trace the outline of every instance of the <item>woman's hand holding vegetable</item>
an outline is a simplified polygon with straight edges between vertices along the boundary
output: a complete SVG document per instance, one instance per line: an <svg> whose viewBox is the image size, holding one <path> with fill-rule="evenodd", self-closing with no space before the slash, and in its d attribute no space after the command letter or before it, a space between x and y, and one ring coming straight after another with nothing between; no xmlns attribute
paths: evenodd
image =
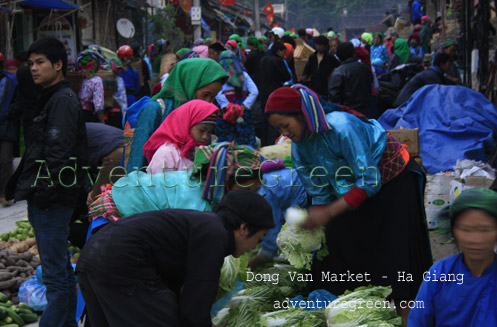
<svg viewBox="0 0 497 327"><path fill-rule="evenodd" d="M340 199L334 201L330 204L326 206L322 207L313 207L309 210L307 219L303 225L304 228L310 229L314 229L323 226L327 224L329 220L349 210L351 208L344 199L340 197Z"/></svg>

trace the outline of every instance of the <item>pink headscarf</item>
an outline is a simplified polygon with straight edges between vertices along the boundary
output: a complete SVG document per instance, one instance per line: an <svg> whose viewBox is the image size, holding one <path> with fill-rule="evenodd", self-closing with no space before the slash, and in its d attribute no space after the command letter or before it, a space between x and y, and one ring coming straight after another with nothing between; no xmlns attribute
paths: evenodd
<svg viewBox="0 0 497 327"><path fill-rule="evenodd" d="M206 143L195 142L190 131L192 127L198 124L217 112L219 108L212 104L203 100L191 100L171 112L143 146L144 155L149 162L159 147L166 143L171 143L181 150L181 157L188 157L195 147Z"/></svg>
<svg viewBox="0 0 497 327"><path fill-rule="evenodd" d="M200 46L196 46L191 50L193 50L198 54L200 58L209 58L208 50L208 46L204 45L198 45Z"/></svg>

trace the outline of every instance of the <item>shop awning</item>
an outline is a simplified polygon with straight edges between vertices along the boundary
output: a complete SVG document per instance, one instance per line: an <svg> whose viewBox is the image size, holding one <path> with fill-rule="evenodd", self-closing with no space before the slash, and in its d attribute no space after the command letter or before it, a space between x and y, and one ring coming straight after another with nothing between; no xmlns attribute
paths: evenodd
<svg viewBox="0 0 497 327"><path fill-rule="evenodd" d="M19 4L23 5L27 5L35 7L39 7L51 9L56 9L69 10L80 9L80 7L74 4L67 1L61 0L26 0L19 3Z"/></svg>

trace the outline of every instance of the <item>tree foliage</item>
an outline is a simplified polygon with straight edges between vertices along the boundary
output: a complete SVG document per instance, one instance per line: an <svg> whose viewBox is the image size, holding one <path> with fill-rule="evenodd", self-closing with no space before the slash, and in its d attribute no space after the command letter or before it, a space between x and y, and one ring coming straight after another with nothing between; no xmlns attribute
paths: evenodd
<svg viewBox="0 0 497 327"><path fill-rule="evenodd" d="M169 40L172 44L174 49L174 43L183 44L184 40L184 35L181 30L181 29L176 26L175 19L175 13L176 7L172 3L162 8L157 8L154 14L150 16L151 26L151 33L154 41L160 39L165 39Z"/></svg>

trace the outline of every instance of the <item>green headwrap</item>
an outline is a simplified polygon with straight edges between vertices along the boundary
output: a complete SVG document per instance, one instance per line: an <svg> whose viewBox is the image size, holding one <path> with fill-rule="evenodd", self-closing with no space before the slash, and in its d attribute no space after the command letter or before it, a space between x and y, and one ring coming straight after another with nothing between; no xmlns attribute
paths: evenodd
<svg viewBox="0 0 497 327"><path fill-rule="evenodd" d="M451 220L451 225L453 224L453 220L456 215L461 212L467 209L471 208L480 209L484 211L497 218L497 192L493 191L489 189L479 188L474 188L463 191L453 202L449 207L449 216Z"/></svg>
<svg viewBox="0 0 497 327"><path fill-rule="evenodd" d="M247 44L250 45L257 47L260 52L264 51L264 46L262 44L259 39L258 39L254 36L249 36L247 39Z"/></svg>
<svg viewBox="0 0 497 327"><path fill-rule="evenodd" d="M336 33L334 31L330 31L329 33L328 31L327 37L330 38L334 38L332 39L336 38Z"/></svg>
<svg viewBox="0 0 497 327"><path fill-rule="evenodd" d="M343 39L341 33L339 33L341 32L337 33L338 39L341 41L339 42L343 42Z"/></svg>
<svg viewBox="0 0 497 327"><path fill-rule="evenodd" d="M399 57L400 61L400 64L405 64L409 62L410 49L405 39L399 38L395 41L394 46L394 50L395 54Z"/></svg>
<svg viewBox="0 0 497 327"><path fill-rule="evenodd" d="M229 38L229 40L235 40L237 43L239 48L241 49L245 49L246 47L244 43L242 38L237 34L232 34Z"/></svg>
<svg viewBox="0 0 497 327"><path fill-rule="evenodd" d="M297 39L298 35L297 34L293 32L293 33L290 34L290 35L292 38Z"/></svg>
<svg viewBox="0 0 497 327"><path fill-rule="evenodd" d="M367 44L368 45L372 45L373 37L372 33L370 33L366 32L361 35L361 37Z"/></svg>
<svg viewBox="0 0 497 327"><path fill-rule="evenodd" d="M196 99L195 91L211 83L219 80L224 84L228 77L228 75L220 64L209 58L193 58L183 60L176 64L163 86L160 92L150 100L154 101L159 98L174 98L174 106L176 108L190 100Z"/></svg>
<svg viewBox="0 0 497 327"><path fill-rule="evenodd" d="M456 41L455 40L451 38L447 38L445 41L444 43L443 41L442 48L444 49L456 44Z"/></svg>

